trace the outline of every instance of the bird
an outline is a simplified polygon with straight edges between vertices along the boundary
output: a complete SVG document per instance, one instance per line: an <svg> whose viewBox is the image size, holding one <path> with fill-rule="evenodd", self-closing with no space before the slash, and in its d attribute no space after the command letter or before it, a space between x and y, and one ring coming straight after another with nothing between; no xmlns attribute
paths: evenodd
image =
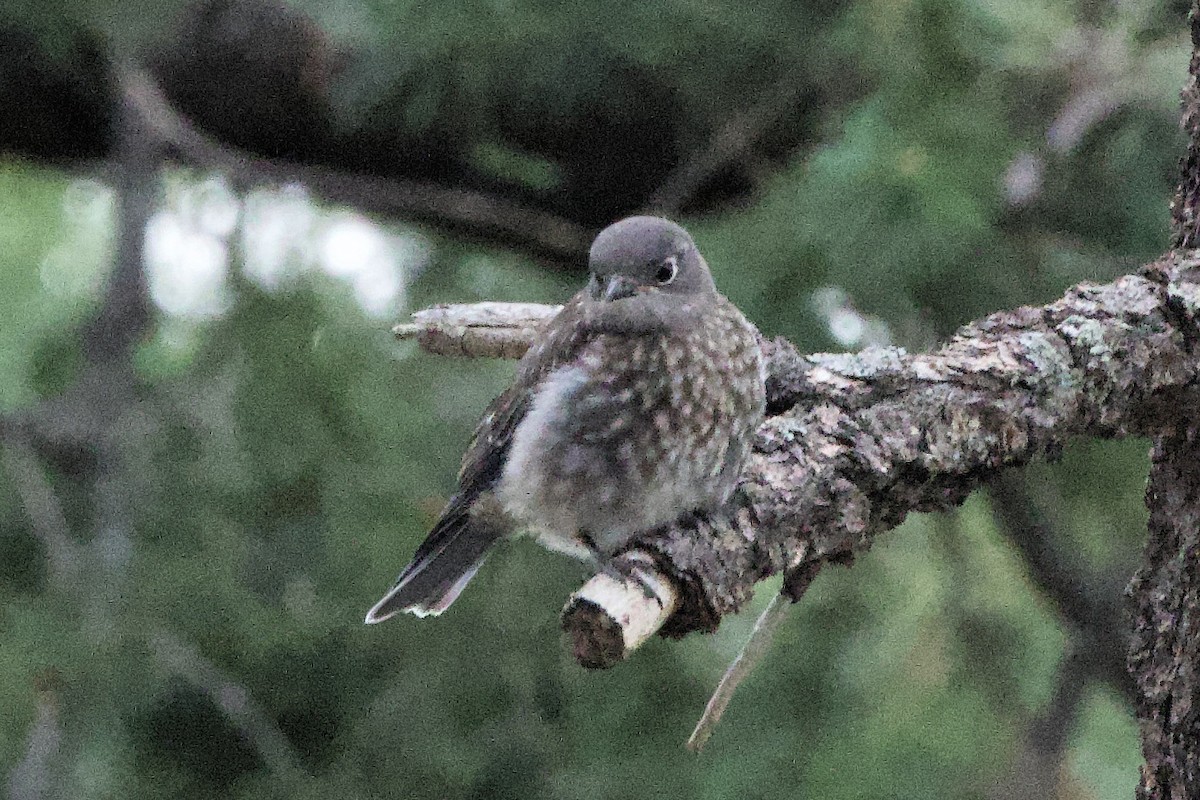
<svg viewBox="0 0 1200 800"><path fill-rule="evenodd" d="M765 364L757 329L734 304L718 292L707 264L687 230L662 217L633 215L601 230L588 250L589 282L550 320L518 364L513 383L488 406L463 457L457 488L434 526L388 593L367 613L366 623L377 623L405 610L418 616L439 615L454 602L499 540L523 530L534 533L545 546L589 561L607 572L616 553L640 536L673 522L717 509L731 499L765 410Z"/></svg>

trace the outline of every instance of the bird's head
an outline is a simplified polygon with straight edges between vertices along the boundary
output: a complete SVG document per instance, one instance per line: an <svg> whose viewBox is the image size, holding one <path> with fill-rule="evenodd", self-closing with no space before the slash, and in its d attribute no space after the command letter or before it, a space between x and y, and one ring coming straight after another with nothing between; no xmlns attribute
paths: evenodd
<svg viewBox="0 0 1200 800"><path fill-rule="evenodd" d="M648 293L683 296L714 293L715 286L708 267L691 237L682 227L666 219L649 216L635 216L618 221L600 232L590 249L588 295L596 301L612 301Z"/></svg>

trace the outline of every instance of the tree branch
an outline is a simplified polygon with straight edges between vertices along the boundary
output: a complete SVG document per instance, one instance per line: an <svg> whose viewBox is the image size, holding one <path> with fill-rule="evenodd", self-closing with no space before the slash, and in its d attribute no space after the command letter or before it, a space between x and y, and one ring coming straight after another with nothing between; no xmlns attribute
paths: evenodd
<svg viewBox="0 0 1200 800"><path fill-rule="evenodd" d="M1063 757L1083 703L1089 675L1094 668L1078 643L1071 642L1058 667L1052 696L1046 706L1029 721L1022 737L1021 747L1008 771L986 795L992 800L1038 800L1059 796L1056 792L1063 770Z"/></svg>
<svg viewBox="0 0 1200 800"><path fill-rule="evenodd" d="M541 326L560 310L561 306L526 303L500 303L486 302L473 304L443 304L415 312L410 323L397 324L392 331L399 340L416 339L424 350L437 355L518 359L527 350Z"/></svg>
<svg viewBox="0 0 1200 800"><path fill-rule="evenodd" d="M633 549L619 556L616 561L620 574L636 576L638 580L621 582L606 572L597 574L569 598L561 614L562 627L571 639L577 661L586 668L606 668L622 660L662 627L679 605L681 599L674 583L666 578L655 568L653 555Z"/></svg>
<svg viewBox="0 0 1200 800"><path fill-rule="evenodd" d="M1150 512L1147 540L1142 564L1129 585L1134 624L1127 664L1138 689L1137 707L1144 759L1137 796L1141 800L1183 800L1200 796L1200 612L1200 472L1200 427L1194 397L1165 413L1155 437L1145 500ZM1183 126L1188 135L1188 147L1172 209L1173 253L1183 259L1200 240L1200 0L1194 0L1189 18L1193 48L1187 83L1182 93ZM1200 295L1195 284L1170 281L1170 272L1161 268L1156 274L1168 277L1168 307L1180 326L1194 358L1197 338L1191 326Z"/></svg>
<svg viewBox="0 0 1200 800"><path fill-rule="evenodd" d="M118 128L116 155L119 171L115 182L118 196L118 236L113 268L99 311L82 333L81 341L87 361L92 365L128 363L132 350L149 329L152 314L143 259L145 229L156 208L158 196L158 173L164 144L151 136L135 98L127 94L122 99Z"/></svg>
<svg viewBox="0 0 1200 800"><path fill-rule="evenodd" d="M69 537L69 525L58 497L43 473L27 433L16 426L6 426L3 431L3 462L5 470L15 490L34 533L45 549L49 567L49 582L56 590L68 592L73 590L80 576L80 549Z"/></svg>
<svg viewBox="0 0 1200 800"><path fill-rule="evenodd" d="M50 765L55 759L61 747L62 735L59 702L56 691L47 688L38 692L35 708L35 716L27 738L25 753L9 775L7 780L8 800L40 800L53 794L54 775Z"/></svg>
<svg viewBox="0 0 1200 800"><path fill-rule="evenodd" d="M83 640L98 651L115 646L124 632L120 625L132 548L137 473L130 465L130 454L140 439L134 423L140 414L133 357L136 346L145 338L153 321L143 262L144 229L157 204L159 147L146 134L134 109L126 102L117 123L118 195L117 246L113 267L96 314L77 331L84 362L74 383L60 395L46 399L33 408L0 418L7 470L18 491L34 531L48 551L53 587L72 601ZM39 720L32 736L27 761L34 773L9 787L30 797L63 777L50 774L54 762L70 763L77 754L87 725L62 725L55 695L45 692L39 699ZM46 452L71 465L67 472L87 488L94 529L89 545L76 544L56 492L45 478L35 456ZM54 752L64 751L61 759L33 758L52 744Z"/></svg>
<svg viewBox="0 0 1200 800"><path fill-rule="evenodd" d="M138 112L147 133L178 161L189 166L231 174L241 184L302 184L313 194L329 202L344 204L369 212L435 224L459 234L517 247L559 264L577 265L583 263L594 232L551 213L525 206L501 196L419 182L346 173L331 168L267 158L220 143L203 134L173 108L150 74L128 63L117 71L122 98Z"/></svg>
<svg viewBox="0 0 1200 800"><path fill-rule="evenodd" d="M896 348L873 349L854 355L801 355L784 339L763 343L769 359L768 404L770 415L759 431L753 456L744 473L740 499L720 513L655 532L637 544L680 589L680 606L662 626L666 636L714 629L721 616L741 608L756 582L772 574L800 572L829 561L848 561L912 512L950 509L999 470L1060 449L1069 436L1114 436L1151 433L1183 399L1191 400L1196 364L1187 348L1200 298L1195 254L1189 253L1105 285L1080 285L1049 306L998 313L969 325L934 353L913 355ZM529 330L528 339L553 309L528 307L501 316L512 331ZM577 627L601 629L623 618L592 605L568 616ZM443 318L425 317L416 324L420 342L439 342ZM598 653L576 640L574 653L581 662L613 664L613 653ZM470 307L459 307L452 316L457 330L473 330ZM622 605L637 605L641 588L630 585ZM495 306L480 317L480 327L496 327ZM588 614L609 617L585 626Z"/></svg>
<svg viewBox="0 0 1200 800"><path fill-rule="evenodd" d="M1128 664L1139 689L1138 709L1145 761L1137 797L1141 800L1184 800L1200 796L1200 670L1200 565L1196 562L1200 549L1200 471L1200 429L1192 421L1196 419L1194 408L1175 432L1158 437L1153 448L1151 473L1147 488L1147 504L1150 508L1149 534L1143 564L1131 582L1129 591L1134 603L1134 628Z"/></svg>

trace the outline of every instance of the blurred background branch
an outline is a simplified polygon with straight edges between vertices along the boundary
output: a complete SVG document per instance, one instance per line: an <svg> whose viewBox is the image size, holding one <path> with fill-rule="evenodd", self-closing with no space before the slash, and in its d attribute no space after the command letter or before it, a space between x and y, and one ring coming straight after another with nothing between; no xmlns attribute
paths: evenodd
<svg viewBox="0 0 1200 800"><path fill-rule="evenodd" d="M307 775L299 756L273 719L260 708L246 688L206 658L191 644L183 641L169 630L160 628L147 633L147 641L156 658L164 669L181 677L198 688L216 704L254 746L280 782L286 786L299 786Z"/></svg>
<svg viewBox="0 0 1200 800"><path fill-rule="evenodd" d="M141 482L134 471L145 430L134 365L136 348L150 337L154 322L143 255L146 229L159 204L163 142L154 136L135 97L126 95L119 115L116 159L117 230L113 264L96 311L76 332L82 357L77 377L62 394L7 418L1 428L6 470L32 526L47 550L54 592L79 616L85 637L100 653L125 647L128 624L123 611L134 547L135 496ZM256 710L248 693L171 634L161 629L149 638L160 661L219 700L221 709L244 728L276 771L294 781L300 773L297 759L274 725ZM79 755L89 733L63 730L57 690L41 691L25 757L12 774L8 785L13 799L58 796L78 777L51 772L64 742ZM71 477L86 486L92 531L72 533L66 514L36 455L39 448L61 462L78 465Z"/></svg>
<svg viewBox="0 0 1200 800"><path fill-rule="evenodd" d="M21 502L33 530L45 548L49 564L50 580L56 591L62 592L72 590L81 576L80 552L69 536L69 528L63 509L52 487L46 479L26 431L11 425L3 434L4 470Z"/></svg>
<svg viewBox="0 0 1200 800"><path fill-rule="evenodd" d="M812 91L799 68L783 75L747 109L734 113L729 120L721 124L709 142L688 155L668 176L651 197L648 206L662 215L673 216L687 212L706 187L720 184L724 173L737 173L740 169L752 173L764 170L756 162L759 157L755 152L761 145L761 140L804 103L804 93Z"/></svg>
<svg viewBox="0 0 1200 800"><path fill-rule="evenodd" d="M1121 604L1125 580L1084 574L1080 567L1081 559L1065 551L1063 545L1067 539L1065 522L1055 518L1053 509L1064 507L1063 498L1054 496L1057 492L1053 485L1039 487L1051 496L1042 502L1037 502L1029 485L1030 477L1009 470L997 476L987 487L999 530L1021 554L1033 582L1061 616L1073 638L1077 640L1076 653L1065 658L1084 679L1100 679L1109 683L1131 703L1135 698L1134 688L1125 663L1129 644L1128 617Z"/></svg>
<svg viewBox="0 0 1200 800"><path fill-rule="evenodd" d="M128 65L119 72L122 97L138 112L143 129L152 133L153 140L181 165L223 173L244 190L258 186L298 183L323 200L355 207L365 212L430 223L461 236L513 246L554 263L576 264L585 257L591 237L587 228L549 212L515 202L497 193L351 173L323 166L265 157L220 143L203 134L171 107L151 74Z"/></svg>
<svg viewBox="0 0 1200 800"><path fill-rule="evenodd" d="M1053 691L1046 706L1029 719L1009 771L998 780L987 795L996 800L1040 800L1065 794L1061 787L1066 781L1067 767L1066 758L1072 732L1079 720L1094 666L1086 651L1092 642L1070 641L1055 676Z"/></svg>
<svg viewBox="0 0 1200 800"><path fill-rule="evenodd" d="M58 755L62 736L57 695L52 690L46 689L38 692L34 719L29 728L24 756L8 774L7 785L9 800L39 800L46 797L55 796L51 778L52 772L51 762Z"/></svg>

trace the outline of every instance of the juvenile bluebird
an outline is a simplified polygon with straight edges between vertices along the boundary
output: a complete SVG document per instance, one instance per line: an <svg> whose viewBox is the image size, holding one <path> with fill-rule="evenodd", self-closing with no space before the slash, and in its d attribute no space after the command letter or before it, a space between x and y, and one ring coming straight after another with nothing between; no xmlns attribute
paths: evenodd
<svg viewBox="0 0 1200 800"><path fill-rule="evenodd" d="M729 500L765 409L765 368L755 328L730 301L718 293L707 265L689 234L675 223L658 217L634 216L611 225L596 237L589 254L590 281L551 321L519 363L513 384L489 405L464 456L456 490L433 529L391 589L367 614L366 623L376 623L405 610L420 616L440 614L454 602L499 538L525 528L538 535L544 545L604 564L634 538L693 513L711 511Z"/></svg>

